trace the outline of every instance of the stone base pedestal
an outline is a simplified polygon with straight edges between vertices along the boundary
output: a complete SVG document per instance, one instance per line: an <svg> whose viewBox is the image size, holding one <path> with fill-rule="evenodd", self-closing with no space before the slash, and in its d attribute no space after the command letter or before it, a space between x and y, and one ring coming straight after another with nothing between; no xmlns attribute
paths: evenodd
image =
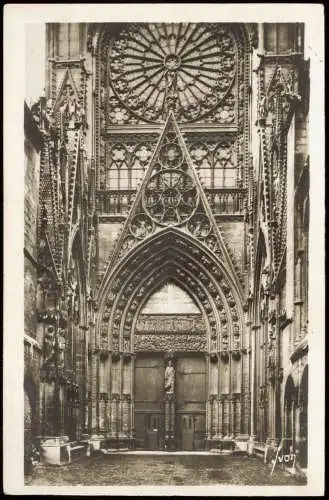
<svg viewBox="0 0 329 500"><path fill-rule="evenodd" d="M167 451L175 451L176 449L176 441L174 435L166 435L164 441L164 450Z"/></svg>
<svg viewBox="0 0 329 500"><path fill-rule="evenodd" d="M103 437L100 443L100 449L112 450L115 451L124 450L128 450L134 448L134 444L132 439L130 437L124 436L122 437Z"/></svg>
<svg viewBox="0 0 329 500"><path fill-rule="evenodd" d="M208 450L220 449L221 445L222 437L218 436L213 436L215 437L208 438L206 439L205 444L205 449Z"/></svg>
<svg viewBox="0 0 329 500"><path fill-rule="evenodd" d="M133 449L135 448L135 440L133 437L125 436L114 436L98 435L94 435L89 439L90 447L90 452L95 453L102 450L115 451Z"/></svg>
<svg viewBox="0 0 329 500"><path fill-rule="evenodd" d="M74 442L70 442L68 436L59 436L55 437L39 437L40 457L40 462L47 465L63 465L83 458L88 456L89 449L89 445L88 441Z"/></svg>
<svg viewBox="0 0 329 500"><path fill-rule="evenodd" d="M43 437L39 437L40 457L40 461L42 464L53 465L61 465L70 462L70 456L69 452L70 444L68 436L61 436L53 437L47 436Z"/></svg>
<svg viewBox="0 0 329 500"><path fill-rule="evenodd" d="M90 446L90 452L91 454L100 450L101 448L101 444L104 439L104 437L102 436L94 435L90 438L89 442Z"/></svg>
<svg viewBox="0 0 329 500"><path fill-rule="evenodd" d="M226 437L214 436L206 440L206 449L211 451L215 451L219 453L226 454L244 453L248 453L248 437L246 436L230 437L232 438Z"/></svg>
<svg viewBox="0 0 329 500"><path fill-rule="evenodd" d="M247 442L247 451L248 455L252 455L254 451L254 442L255 444L254 436L249 436L249 438Z"/></svg>
<svg viewBox="0 0 329 500"><path fill-rule="evenodd" d="M244 453L248 453L249 436L245 434L240 434L235 437L235 451L238 452Z"/></svg>

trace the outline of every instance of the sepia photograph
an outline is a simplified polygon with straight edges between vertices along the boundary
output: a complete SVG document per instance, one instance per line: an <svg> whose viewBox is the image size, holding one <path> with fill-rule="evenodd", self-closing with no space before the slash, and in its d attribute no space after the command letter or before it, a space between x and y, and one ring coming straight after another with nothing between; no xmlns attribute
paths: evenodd
<svg viewBox="0 0 329 500"><path fill-rule="evenodd" d="M40 5L30 5L33 19L21 24L24 53L18 65L22 66L21 134L20 185L10 180L22 197L20 239L14 253L22 254L21 280L22 310L7 293L7 307L23 320L16 330L18 348L5 356L13 361L21 350L22 376L15 391L11 376L5 377L8 393L18 392L19 408L6 410L19 414L18 462L22 464L22 491L40 494L55 487L90 495L88 487L97 487L108 496L122 486L147 495L147 487L161 487L152 494L185 494L223 495L226 487L237 487L235 495L248 495L248 487L259 487L261 494L309 495L312 466L319 469L316 487L321 491L324 433L321 410L324 402L323 341L324 329L324 215L321 196L324 180L322 117L312 118L312 112L323 108L323 11L313 6L319 22L318 40L313 43L316 26L298 6L278 17L285 4L268 4L277 17L268 19L266 8L248 10L247 5L232 4L232 14L209 4L166 5L173 15L160 15L160 4L135 7L136 14L129 14L132 4L110 5L112 14L104 15L91 4L69 5L72 15L64 17L67 6L56 6L61 15L36 16ZM309 376L316 369L314 390L320 421L310 407ZM316 430L317 465L311 457L310 425ZM183 16L187 6L196 9L194 17ZM320 103L312 105L316 87ZM89 6L80 21L78 10ZM14 196L5 186L5 198ZM7 452L7 468L13 466ZM14 145L6 144L7 156Z"/></svg>

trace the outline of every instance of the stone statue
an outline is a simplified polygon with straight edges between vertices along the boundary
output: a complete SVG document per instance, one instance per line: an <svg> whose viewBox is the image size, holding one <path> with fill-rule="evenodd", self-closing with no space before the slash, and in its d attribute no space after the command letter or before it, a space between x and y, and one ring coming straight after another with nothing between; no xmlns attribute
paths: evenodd
<svg viewBox="0 0 329 500"><path fill-rule="evenodd" d="M165 372L165 382L164 387L166 392L169 393L173 393L174 391L174 387L175 371L173 366L171 360L169 360Z"/></svg>

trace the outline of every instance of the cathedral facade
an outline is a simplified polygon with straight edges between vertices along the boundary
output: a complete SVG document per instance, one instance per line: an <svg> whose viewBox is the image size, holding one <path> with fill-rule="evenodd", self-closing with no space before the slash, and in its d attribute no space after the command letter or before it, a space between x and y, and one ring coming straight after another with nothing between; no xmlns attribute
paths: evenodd
<svg viewBox="0 0 329 500"><path fill-rule="evenodd" d="M182 23L53 23L46 25L46 93L30 108L25 105L25 371L24 388L25 452L28 456L36 446L46 463L66 463L76 455L99 449L146 449L181 450L232 449L271 456L280 442L287 451L293 449L302 468L307 468L308 348L308 254L309 192L308 119L309 63L304 57L304 24Z"/></svg>

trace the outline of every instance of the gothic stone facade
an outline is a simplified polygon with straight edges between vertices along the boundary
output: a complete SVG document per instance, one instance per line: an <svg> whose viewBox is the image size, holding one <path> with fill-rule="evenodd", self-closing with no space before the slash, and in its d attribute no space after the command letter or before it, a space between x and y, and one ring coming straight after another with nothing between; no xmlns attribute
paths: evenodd
<svg viewBox="0 0 329 500"><path fill-rule="evenodd" d="M227 442L242 449L272 449L282 437L295 446L304 465L307 445L307 381L308 165L307 140L308 108L308 63L303 56L303 25L295 24L83 24L47 24L46 94L31 109L40 147L40 173L29 159L26 177L26 255L30 287L26 291L26 333L41 362L31 373L35 390L35 435L53 439L52 443L90 441L93 446L192 449L215 448ZM193 313L145 314L143 309L157 292L169 285L186 293L196 309ZM165 391L164 382L169 359L174 375L173 390Z"/></svg>

